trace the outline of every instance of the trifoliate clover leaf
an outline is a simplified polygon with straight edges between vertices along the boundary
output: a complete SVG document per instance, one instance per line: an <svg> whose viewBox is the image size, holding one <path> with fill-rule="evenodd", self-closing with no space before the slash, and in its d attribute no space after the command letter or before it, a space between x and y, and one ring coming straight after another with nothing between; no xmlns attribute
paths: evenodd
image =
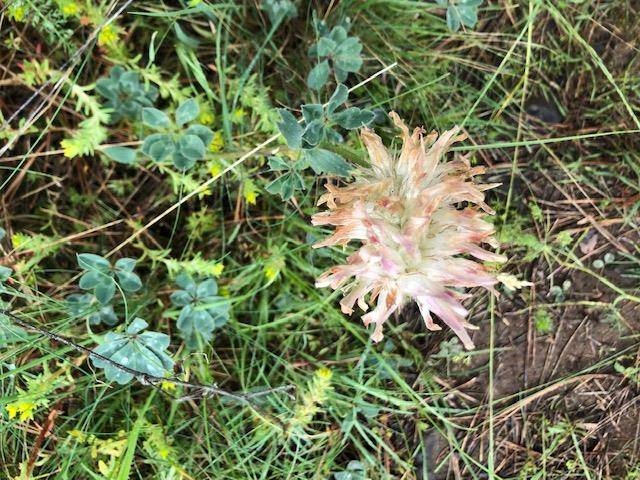
<svg viewBox="0 0 640 480"><path fill-rule="evenodd" d="M72 294L66 297L67 308L71 317L88 318L90 325L98 325L103 323L109 326L113 326L118 323L118 318L115 313L112 305L100 305L95 296L86 292L85 294Z"/></svg>
<svg viewBox="0 0 640 480"><path fill-rule="evenodd" d="M134 370L161 378L172 371L174 362L170 356L165 352L169 345L170 339L168 335L162 333L149 331L141 332L149 325L142 318L135 318L124 333L108 332L104 338L104 343L97 347L94 352L119 364ZM91 356L92 361L95 367L104 369L106 378L110 381L114 381L120 384L125 384L132 380L134 375L121 369L102 359Z"/></svg>
<svg viewBox="0 0 640 480"><path fill-rule="evenodd" d="M348 24L335 26L329 33L323 21L317 29L320 36L317 42L309 48L308 55L321 61L309 74L307 81L308 86L316 90L320 90L328 78L330 68L329 63L332 65L336 78L340 82L346 81L348 74L358 72L362 66L363 62L361 54L363 47L358 37L348 37Z"/></svg>
<svg viewBox="0 0 640 480"><path fill-rule="evenodd" d="M289 172L277 178L264 188L270 193L275 194L279 194L284 201L291 199L296 191L301 190L305 190L306 186L304 180L301 175L296 172Z"/></svg>
<svg viewBox="0 0 640 480"><path fill-rule="evenodd" d="M140 119L141 111L143 107L152 107L158 95L158 89L152 86L145 87L140 81L137 72L127 71L121 67L117 66L111 69L109 77L99 79L96 83L96 91L107 100L102 106L111 110L110 115L110 123L116 123L125 118L132 120L136 120Z"/></svg>
<svg viewBox="0 0 640 480"><path fill-rule="evenodd" d="M306 190L304 179L298 172L309 165L303 161L299 161L292 165L288 164L282 157L274 156L268 160L271 171L284 173L266 186L266 190L272 194L279 194L284 201L289 200L297 190Z"/></svg>
<svg viewBox="0 0 640 480"><path fill-rule="evenodd" d="M213 131L201 124L193 124L183 131L184 126L198 117L200 110L196 99L189 99L181 104L177 109L175 115L175 123L173 123L165 113L156 109L146 107L143 111L143 119L146 124L154 128L162 128L171 130L161 134L151 134L145 138L141 147L141 151L155 162L159 163L170 157L174 165L178 170L185 171L193 167L196 162L205 158L207 148L214 139Z"/></svg>
<svg viewBox="0 0 640 480"><path fill-rule="evenodd" d="M343 84L339 84L326 105L316 104L306 104L301 106L303 121L299 122L291 112L283 109L278 110L282 120L277 125L290 148L308 150L316 148L323 142L332 143L341 143L343 139L339 133L331 128L332 125L338 125L346 129L355 129L370 125L375 119L375 113L369 110L351 107L336 113L335 111L348 100L348 88Z"/></svg>
<svg viewBox="0 0 640 480"><path fill-rule="evenodd" d="M297 14L297 9L295 4L290 0L262 0L261 9L267 12L270 22L274 25L282 21L287 18L294 18Z"/></svg>
<svg viewBox="0 0 640 480"><path fill-rule="evenodd" d="M214 279L210 279L197 283L188 274L181 274L176 278L176 282L182 289L174 292L171 296L172 303L177 306L182 307L178 319L177 327L185 339L187 346L191 348L197 347L200 339L207 342L212 339L212 332L226 324L229 318L229 312L230 306L228 300L218 295L218 288Z"/></svg>
<svg viewBox="0 0 640 480"><path fill-rule="evenodd" d="M80 288L87 290L93 290L96 298L102 305L108 304L114 296L116 289L116 281L124 292L134 292L138 290L142 287L142 283L139 277L132 271L135 265L135 259L125 258L119 259L113 268L108 260L98 255L87 253L77 255L79 267L86 271L81 277L79 283Z"/></svg>
<svg viewBox="0 0 640 480"><path fill-rule="evenodd" d="M447 25L450 31L457 32L462 25L472 29L476 24L478 20L478 7L482 4L483 0L435 0L440 6L447 7L446 15Z"/></svg>

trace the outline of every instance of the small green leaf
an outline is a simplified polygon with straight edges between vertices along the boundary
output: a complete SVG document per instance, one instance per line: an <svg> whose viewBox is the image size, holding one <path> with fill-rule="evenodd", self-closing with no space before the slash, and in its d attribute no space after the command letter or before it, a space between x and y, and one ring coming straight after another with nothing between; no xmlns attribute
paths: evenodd
<svg viewBox="0 0 640 480"><path fill-rule="evenodd" d="M173 304L179 306L184 306L192 302L193 298L189 293L184 290L177 290L171 294L170 298Z"/></svg>
<svg viewBox="0 0 640 480"><path fill-rule="evenodd" d="M124 257L126 258L121 258L116 261L115 266L118 269L130 272L132 272L135 267L136 263L136 259L132 258L130 258Z"/></svg>
<svg viewBox="0 0 640 480"><path fill-rule="evenodd" d="M164 137L153 143L149 149L149 155L154 162L159 163L163 160L168 156L173 153L176 147L174 143L169 136L164 135L161 137Z"/></svg>
<svg viewBox="0 0 640 480"><path fill-rule="evenodd" d="M339 84L327 104L327 111L330 116L338 107L346 102L348 98L348 88L343 84Z"/></svg>
<svg viewBox="0 0 640 480"><path fill-rule="evenodd" d="M2 266L0 266L0 282L6 281L10 277L12 273L12 269L8 267Z"/></svg>
<svg viewBox="0 0 640 480"><path fill-rule="evenodd" d="M196 284L193 279L190 275L186 273L181 273L183 274L178 275L175 280L177 285L186 291L195 295L196 289Z"/></svg>
<svg viewBox="0 0 640 480"><path fill-rule="evenodd" d="M304 122L308 123L322 118L324 113L324 109L322 105L318 104L304 104L301 108L303 116Z"/></svg>
<svg viewBox="0 0 640 480"><path fill-rule="evenodd" d="M281 120L277 125L290 148L299 149L302 147L302 141L303 129L291 112L284 109L277 109L278 113L280 114Z"/></svg>
<svg viewBox="0 0 640 480"><path fill-rule="evenodd" d="M330 151L318 148L310 150L305 150L305 155L310 165L316 174L327 173L342 176L347 176L350 172L352 168L341 156Z"/></svg>
<svg viewBox="0 0 640 480"><path fill-rule="evenodd" d="M460 17L461 22L467 27L471 28L475 26L478 20L477 7L468 5L459 5L458 8L458 13Z"/></svg>
<svg viewBox="0 0 640 480"><path fill-rule="evenodd" d="M89 315L88 319L90 324L97 325L103 323L109 326L115 326L118 322L118 318L115 313L112 305L106 305L101 307L100 307L98 311L93 313Z"/></svg>
<svg viewBox="0 0 640 480"><path fill-rule="evenodd" d="M189 348L196 348L198 345L198 336L207 343L212 337L212 333L215 326L214 320L208 312L204 310L197 310L191 305L187 305L182 309L177 322L177 327L184 337Z"/></svg>
<svg viewBox="0 0 640 480"><path fill-rule="evenodd" d="M306 188L303 180L301 176L295 172L289 172L282 175L266 186L266 190L270 193L275 194L279 194L282 198L285 201L289 200L297 190L303 190Z"/></svg>
<svg viewBox="0 0 640 480"><path fill-rule="evenodd" d="M191 168L195 165L195 160L191 158L186 157L180 153L175 151L172 156L173 163L176 168L180 170L185 171Z"/></svg>
<svg viewBox="0 0 640 480"><path fill-rule="evenodd" d="M213 140L214 134L212 130L207 127L203 125L198 124L194 124L187 129L185 133L191 135L196 135L201 139L205 146L209 146Z"/></svg>
<svg viewBox="0 0 640 480"><path fill-rule="evenodd" d="M143 320L136 317L125 333L108 332L104 338L104 343L93 350L98 354L112 361L138 371L159 377L163 377L172 371L174 362L165 352L170 342L169 336L158 332L142 331L149 325ZM102 359L92 356L91 361L98 368L103 368L107 379L124 385L133 379L133 375L116 367Z"/></svg>
<svg viewBox="0 0 640 480"><path fill-rule="evenodd" d="M328 37L321 37L317 43L316 54L321 57L328 56L332 54L338 45L335 41Z"/></svg>
<svg viewBox="0 0 640 480"><path fill-rule="evenodd" d="M312 148L318 145L322 139L323 123L321 120L315 120L310 122L305 129L303 136L303 148Z"/></svg>
<svg viewBox="0 0 640 480"><path fill-rule="evenodd" d="M375 119L375 113L369 110L365 110L354 107L350 107L332 116L331 120L335 121L337 124L346 129L354 129L369 125Z"/></svg>
<svg viewBox="0 0 640 480"><path fill-rule="evenodd" d="M124 291L129 292L135 292L139 290L142 286L140 278L134 273L127 271L122 270L116 272L116 276L121 287Z"/></svg>
<svg viewBox="0 0 640 480"><path fill-rule="evenodd" d="M453 32L457 32L460 28L460 17L457 9L454 5L450 5L447 10L446 17L448 29Z"/></svg>
<svg viewBox="0 0 640 480"><path fill-rule="evenodd" d="M334 63L336 72L345 72L346 75L349 72L355 72L359 71L363 63L362 58L358 57L346 56L342 56L335 59ZM345 81L347 76L340 75L336 74L340 81ZM344 77L340 80L340 76Z"/></svg>
<svg viewBox="0 0 640 480"><path fill-rule="evenodd" d="M111 278L107 273L93 270L95 271L88 271L82 275L79 281L79 287L86 290L94 288L106 278Z"/></svg>
<svg viewBox="0 0 640 480"><path fill-rule="evenodd" d="M101 256L95 254L87 253L83 253L81 254L77 254L77 258L78 264L82 269L86 270L90 270L107 271L111 266L109 261Z"/></svg>
<svg viewBox="0 0 640 480"><path fill-rule="evenodd" d="M148 323L144 320L142 318L136 317L127 328L126 331L127 334L134 335L139 333L145 329L148 325Z"/></svg>
<svg viewBox="0 0 640 480"><path fill-rule="evenodd" d="M349 73L349 72L340 68L336 65L334 63L334 73L336 78L338 82L343 83L347 80Z"/></svg>
<svg viewBox="0 0 640 480"><path fill-rule="evenodd" d="M338 144L344 142L343 138L339 133L334 130L330 128L324 128L324 133L329 143L336 143Z"/></svg>
<svg viewBox="0 0 640 480"><path fill-rule="evenodd" d="M180 290L173 293L171 299L174 304L183 306L178 319L177 327L183 335L189 348L196 347L200 338L206 341L211 339L213 330L223 325L228 321L230 304L225 298L216 295L218 291L217 285L214 279L210 278L196 285L189 275L181 275L180 281L187 290Z"/></svg>
<svg viewBox="0 0 640 480"><path fill-rule="evenodd" d="M269 168L273 171L283 171L291 169L289 165L282 157L276 156L272 156L268 158Z"/></svg>
<svg viewBox="0 0 640 480"><path fill-rule="evenodd" d="M103 280L95 286L94 294L95 294L97 300L103 305L105 305L109 303L115 294L116 286L112 278L108 276L107 278L103 278Z"/></svg>
<svg viewBox="0 0 640 480"><path fill-rule="evenodd" d="M334 27L331 32L329 36L336 44L340 44L346 40L347 39L348 31L345 27L339 25L335 27Z"/></svg>
<svg viewBox="0 0 640 480"><path fill-rule="evenodd" d="M153 128L168 128L171 124L169 117L163 112L155 108L151 107L147 107L142 109L142 118L144 123L149 126Z"/></svg>
<svg viewBox="0 0 640 480"><path fill-rule="evenodd" d="M99 306L96 310L95 297L91 294L87 293L85 294L71 294L65 298L68 311L71 316L81 318L88 318L90 324L94 325L98 325L102 323L111 326L115 325L119 321L115 313L112 305Z"/></svg>
<svg viewBox="0 0 640 480"><path fill-rule="evenodd" d="M103 150L106 156L115 161L123 164L130 165L134 163L136 158L136 150L129 148L117 146L112 147L108 147Z"/></svg>
<svg viewBox="0 0 640 480"><path fill-rule="evenodd" d="M185 157L194 160L199 160L204 158L205 154L205 146L201 138L195 135L184 135L177 143L179 153Z"/></svg>
<svg viewBox="0 0 640 480"><path fill-rule="evenodd" d="M213 279L208 279L198 284L196 293L198 298L202 298L210 296L215 296L218 291L217 282Z"/></svg>
<svg viewBox="0 0 640 480"><path fill-rule="evenodd" d="M357 37L350 37L343 42L337 50L333 58L335 67L348 72L357 72L361 67L363 63L363 59L361 57L362 45Z"/></svg>
<svg viewBox="0 0 640 480"><path fill-rule="evenodd" d="M174 24L174 28L176 35L177 40L182 43L186 46L190 48L197 48L200 44L199 40L196 39L185 33L177 22Z"/></svg>
<svg viewBox="0 0 640 480"><path fill-rule="evenodd" d="M152 134L146 137L141 147L142 152L150 157L150 150L153 145L157 142L163 139L171 139L167 135L155 133L157 134Z"/></svg>
<svg viewBox="0 0 640 480"><path fill-rule="evenodd" d="M328 79L330 70L328 60L325 60L315 66L310 72L307 78L307 83L308 87L317 91L321 90L326 83Z"/></svg>
<svg viewBox="0 0 640 480"><path fill-rule="evenodd" d="M198 104L195 99L189 99L184 102L180 105L176 111L175 115L176 125L181 126L193 120L198 116L199 112L199 108Z"/></svg>

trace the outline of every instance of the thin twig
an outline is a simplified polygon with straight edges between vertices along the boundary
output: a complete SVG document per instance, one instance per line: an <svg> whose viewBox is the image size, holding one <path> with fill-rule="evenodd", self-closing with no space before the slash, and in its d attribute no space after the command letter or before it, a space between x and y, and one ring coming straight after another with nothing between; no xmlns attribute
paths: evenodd
<svg viewBox="0 0 640 480"><path fill-rule="evenodd" d="M161 377L153 375L127 367L68 339L24 320L6 310L0 309L0 315L4 315L16 325L25 329L35 331L51 339L68 346L91 357L96 358L122 371L132 375L143 385L156 386L164 382L196 391L195 397L210 397L217 396L226 397L253 408L257 407L253 403L254 398L277 393L286 393L291 397L290 392L296 388L292 385L271 388L255 392L241 393L233 393L213 385L205 385L183 381L173 377Z"/></svg>

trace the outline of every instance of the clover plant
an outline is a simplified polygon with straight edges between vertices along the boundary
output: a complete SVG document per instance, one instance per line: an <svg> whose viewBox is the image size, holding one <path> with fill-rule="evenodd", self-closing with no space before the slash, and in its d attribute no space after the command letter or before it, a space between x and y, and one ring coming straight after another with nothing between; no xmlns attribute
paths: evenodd
<svg viewBox="0 0 640 480"><path fill-rule="evenodd" d="M108 260L98 255L87 253L77 255L78 264L85 272L81 277L79 283L80 288L87 290L93 290L96 298L100 304L104 305L109 304L115 293L117 283L124 292L134 292L140 289L142 285L140 278L133 272L135 266L136 260L131 258L122 258L116 261L113 267Z"/></svg>
<svg viewBox="0 0 640 480"><path fill-rule="evenodd" d="M324 21L318 21L314 16L314 23L319 39L308 49L308 55L312 58L317 59L319 63L311 70L307 78L307 85L314 90L320 90L326 83L332 68L338 82L345 82L349 73L359 71L363 63L362 54L362 45L357 37L347 36L351 25L348 18L330 31Z"/></svg>
<svg viewBox="0 0 640 480"><path fill-rule="evenodd" d="M104 343L97 347L94 352L117 363L137 371L159 377L163 377L172 372L174 362L170 356L165 352L169 345L170 339L168 335L159 332L143 331L148 326L147 322L140 318L135 318L128 327L124 333L109 332L104 337ZM106 377L109 381L115 381L120 384L127 384L135 375L122 370L102 359L92 356L91 359L95 367L104 369Z"/></svg>
<svg viewBox="0 0 640 480"><path fill-rule="evenodd" d="M268 160L272 171L286 172L265 188L271 193L279 193L285 201L290 198L296 190L305 189L303 178L299 173L310 166L316 174L324 173L345 176L349 174L351 167L343 157L333 151L320 147L324 144L339 143L344 141L342 135L333 128L337 126L350 130L370 125L375 120L375 114L372 110L350 107L337 111L348 99L348 88L343 84L339 84L326 105L316 104L306 104L301 107L303 117L300 123L292 113L284 109L278 109L281 119L277 126L291 149L301 150L300 159L291 167L280 157L273 157Z"/></svg>
<svg viewBox="0 0 640 480"><path fill-rule="evenodd" d="M172 159L174 166L178 169L184 171L193 167L196 161L204 159L207 148L213 139L214 134L209 128L199 124L193 124L184 130L185 125L199 117L199 108L197 102L192 98L182 103L176 110L173 121L163 112L154 108L144 108L142 114L144 123L155 130L159 130L163 133L155 133L145 138L141 150L155 162L160 163L168 157Z"/></svg>
<svg viewBox="0 0 640 480"><path fill-rule="evenodd" d="M178 319L177 327L185 339L187 346L191 348L198 346L198 337L207 342L212 338L212 331L226 324L229 318L230 305L227 299L218 295L218 288L214 279L210 278L198 283L188 274L181 274L176 278L176 282L180 289L172 293L171 300L174 305L182 307Z"/></svg>
<svg viewBox="0 0 640 480"><path fill-rule="evenodd" d="M109 77L105 78L100 78L96 83L96 91L107 100L102 106L110 110L110 123L117 123L125 118L131 120L140 120L143 107L152 107L158 96L158 89L152 86L145 86L140 83L140 78L136 72L126 70L120 66L116 66L111 69Z"/></svg>

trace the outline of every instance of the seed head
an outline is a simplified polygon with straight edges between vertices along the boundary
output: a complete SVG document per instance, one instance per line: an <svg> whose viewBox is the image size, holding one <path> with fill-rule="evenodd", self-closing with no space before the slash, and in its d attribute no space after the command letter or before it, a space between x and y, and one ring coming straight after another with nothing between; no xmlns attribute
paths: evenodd
<svg viewBox="0 0 640 480"><path fill-rule="evenodd" d="M504 257L485 250L481 244L497 247L493 226L482 218L486 215L495 213L484 201L484 191L499 184L476 184L473 177L484 172L484 167L471 167L467 157L457 156L446 162L444 155L453 143L464 139L457 126L439 136L434 132L425 137L423 128L415 128L412 134L397 114L391 111L390 116L400 130L403 143L399 156L394 156L371 129L362 129L361 136L370 156L370 166L356 169L354 183L343 187L327 184L327 192L320 197L318 205L326 204L329 210L312 216L313 225L334 225L336 229L333 235L313 247L345 245L352 241L360 242L359 250L347 259L347 264L333 267L318 278L316 286L343 290L345 294L340 303L343 313L352 314L355 303L364 311L375 308L361 318L365 325L376 324L372 339L377 342L383 338L383 323L411 299L417 303L428 330L442 329L434 321L432 313L454 331L468 350L474 347L466 328L475 328L466 322L467 311L460 301L467 296L460 289L480 286L492 291L497 280L494 273L477 261L505 261Z"/></svg>

